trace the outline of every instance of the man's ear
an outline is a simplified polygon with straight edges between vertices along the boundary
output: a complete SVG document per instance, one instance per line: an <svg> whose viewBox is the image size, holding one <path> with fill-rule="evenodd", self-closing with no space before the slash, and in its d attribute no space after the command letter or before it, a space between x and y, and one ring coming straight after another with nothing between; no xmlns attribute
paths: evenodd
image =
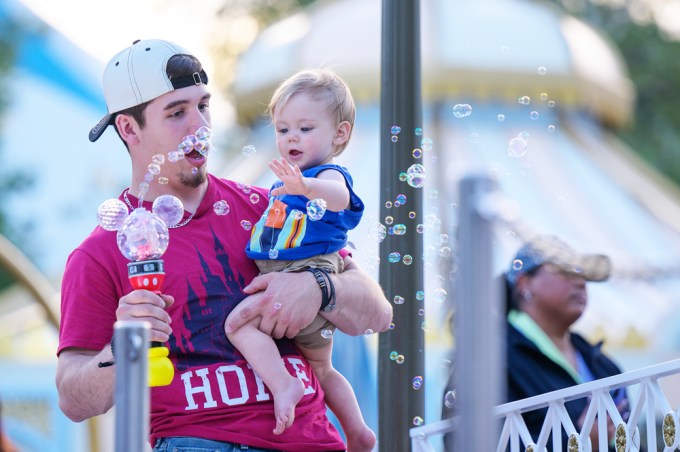
<svg viewBox="0 0 680 452"><path fill-rule="evenodd" d="M351 130L351 124L347 121L343 121L337 126L336 133L333 140L333 144L337 146L343 144L347 142L350 136Z"/></svg>
<svg viewBox="0 0 680 452"><path fill-rule="evenodd" d="M130 115L122 114L118 114L115 119L114 125L117 129L122 139L129 145L138 144L139 140L138 134L139 128L138 124Z"/></svg>

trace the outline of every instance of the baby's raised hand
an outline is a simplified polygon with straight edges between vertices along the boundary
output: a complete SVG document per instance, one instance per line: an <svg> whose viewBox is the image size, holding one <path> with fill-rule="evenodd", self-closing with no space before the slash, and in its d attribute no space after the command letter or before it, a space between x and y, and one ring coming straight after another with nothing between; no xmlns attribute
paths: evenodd
<svg viewBox="0 0 680 452"><path fill-rule="evenodd" d="M278 187L272 190L270 194L273 196L288 194L295 195L301 195L305 196L311 193L311 188L307 178L303 176L300 169L297 165L293 166L289 164L284 158L278 160L274 159L269 163L269 167L278 178L283 182L283 186Z"/></svg>

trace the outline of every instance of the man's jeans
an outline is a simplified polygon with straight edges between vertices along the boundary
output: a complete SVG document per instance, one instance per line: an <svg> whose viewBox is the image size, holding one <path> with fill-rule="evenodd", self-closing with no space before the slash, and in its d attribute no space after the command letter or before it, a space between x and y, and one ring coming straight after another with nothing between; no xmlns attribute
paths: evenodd
<svg viewBox="0 0 680 452"><path fill-rule="evenodd" d="M191 437L168 437L157 440L152 452L241 452L245 451L252 452L274 452L274 449L262 449L234 443L223 442Z"/></svg>

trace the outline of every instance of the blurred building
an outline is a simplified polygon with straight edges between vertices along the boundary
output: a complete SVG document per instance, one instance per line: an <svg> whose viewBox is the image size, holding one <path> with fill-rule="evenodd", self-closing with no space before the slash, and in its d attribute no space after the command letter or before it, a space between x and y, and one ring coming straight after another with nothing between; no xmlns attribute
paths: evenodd
<svg viewBox="0 0 680 452"><path fill-rule="evenodd" d="M639 160L612 132L632 122L635 92L620 54L607 37L583 22L563 13L547 2L519 0L478 0L473 2L421 1L421 34L423 113L423 144L413 159L426 167L427 181L422 193L425 208L407 229L407 234L415 234L416 224L425 224L426 321L430 326L426 335L427 423L438 419L441 401L443 351L450 343L441 289L448 290L448 302L453 298L455 267L456 244L457 184L460 176L473 170L492 174L518 214L502 216L495 228L496 270L501 273L523 241L538 233L557 234L581 250L610 254L615 274L607 284L590 284L590 307L577 326L590 339L606 338L606 346L627 371L677 357L680 340L675 327L680 299L680 207L677 188ZM247 143L258 149L256 155L235 162L230 174L247 175L253 183L267 185L273 180L264 163L277 155L273 131L261 114L277 84L301 68L323 66L334 70L350 84L359 108L351 143L338 160L352 172L356 190L368 207L361 225L349 234L361 264L376 273L379 242L372 232L378 223L389 226L377 213L387 199L380 199L380 78L381 44L381 1L340 0L318 3L265 29L240 59L232 90L240 123L253 129ZM352 354L340 352L341 370L354 368ZM356 349L363 339L352 339L336 348ZM372 366L363 375L377 392ZM401 136L415 131L401 130Z"/></svg>

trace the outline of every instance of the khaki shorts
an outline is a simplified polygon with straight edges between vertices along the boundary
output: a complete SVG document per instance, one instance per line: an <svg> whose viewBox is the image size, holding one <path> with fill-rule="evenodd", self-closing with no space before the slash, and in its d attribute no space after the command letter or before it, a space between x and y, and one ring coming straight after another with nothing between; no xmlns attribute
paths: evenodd
<svg viewBox="0 0 680 452"><path fill-rule="evenodd" d="M298 272L303 271L308 268L321 268L333 273L339 273L343 271L344 267L344 263L342 257L337 253L330 253L332 254L321 255L299 260L290 261L278 260L257 260L255 261L262 274L278 271L287 272ZM331 342L332 334L336 329L334 325L326 319L318 314L311 323L301 330L294 340L298 345L310 349L315 349L323 347ZM328 333L321 334L327 329Z"/></svg>

